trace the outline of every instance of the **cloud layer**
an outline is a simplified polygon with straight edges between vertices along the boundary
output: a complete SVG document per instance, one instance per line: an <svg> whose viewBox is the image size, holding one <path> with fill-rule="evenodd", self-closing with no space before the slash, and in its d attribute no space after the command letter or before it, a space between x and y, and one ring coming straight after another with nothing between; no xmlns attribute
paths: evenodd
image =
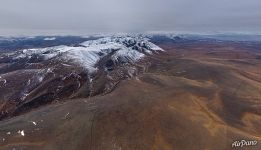
<svg viewBox="0 0 261 150"><path fill-rule="evenodd" d="M261 0L2 0L0 7L0 35L32 35L55 34L75 34L84 35L94 33L136 32L157 31L177 31L200 32L231 31L254 32L261 32Z"/></svg>

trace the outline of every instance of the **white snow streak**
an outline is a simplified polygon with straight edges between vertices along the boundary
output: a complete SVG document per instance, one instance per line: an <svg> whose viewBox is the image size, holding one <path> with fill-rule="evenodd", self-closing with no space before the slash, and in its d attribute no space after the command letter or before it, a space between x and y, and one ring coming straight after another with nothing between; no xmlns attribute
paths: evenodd
<svg viewBox="0 0 261 150"><path fill-rule="evenodd" d="M45 41L51 41L57 39L54 37L50 37L48 38L44 38Z"/></svg>

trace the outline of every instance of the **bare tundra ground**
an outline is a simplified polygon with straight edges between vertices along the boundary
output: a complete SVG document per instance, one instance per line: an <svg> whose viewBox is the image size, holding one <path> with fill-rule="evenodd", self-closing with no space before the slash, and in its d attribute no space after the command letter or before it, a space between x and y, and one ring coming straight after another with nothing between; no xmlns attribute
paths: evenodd
<svg viewBox="0 0 261 150"><path fill-rule="evenodd" d="M143 72L134 77L123 80L117 84L111 92L90 97L80 98L73 98L67 101L52 103L0 121L0 150L7 150L14 149L19 150L124 150L223 150L238 149L231 144L238 140L246 140L257 141L257 145L245 146L241 149L261 150L261 144L261 51L261 46L250 47L249 45L238 43L197 42L197 43L184 44L158 43L166 52L140 60L150 62Z"/></svg>

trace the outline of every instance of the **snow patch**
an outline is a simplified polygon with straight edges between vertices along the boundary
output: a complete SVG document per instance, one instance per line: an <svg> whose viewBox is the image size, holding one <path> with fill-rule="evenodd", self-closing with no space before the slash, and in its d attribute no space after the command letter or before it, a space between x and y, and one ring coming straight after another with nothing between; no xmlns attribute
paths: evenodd
<svg viewBox="0 0 261 150"><path fill-rule="evenodd" d="M22 131L18 130L20 131L16 132L22 136L25 136L24 130L20 130Z"/></svg>
<svg viewBox="0 0 261 150"><path fill-rule="evenodd" d="M1 81L4 86L7 82L8 81L0 76L0 82L1 84Z"/></svg>
<svg viewBox="0 0 261 150"><path fill-rule="evenodd" d="M46 41L51 41L57 39L54 37L48 37L43 39Z"/></svg>
<svg viewBox="0 0 261 150"><path fill-rule="evenodd" d="M30 122L34 125L35 125L36 127L37 123L33 121L28 121Z"/></svg>
<svg viewBox="0 0 261 150"><path fill-rule="evenodd" d="M144 55L144 54L137 51L131 51L127 49L122 49L118 51L112 56L112 59L115 61L119 61L119 59L123 59L121 60L127 62L132 61L137 61L146 55Z"/></svg>

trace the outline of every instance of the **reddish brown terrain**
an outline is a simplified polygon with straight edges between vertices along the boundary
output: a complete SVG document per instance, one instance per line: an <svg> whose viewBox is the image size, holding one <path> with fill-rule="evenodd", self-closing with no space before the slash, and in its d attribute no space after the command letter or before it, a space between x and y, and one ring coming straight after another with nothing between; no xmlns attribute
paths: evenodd
<svg viewBox="0 0 261 150"><path fill-rule="evenodd" d="M0 125L0 150L7 150L108 150L219 150L242 149L261 150L261 47L260 43L219 42L209 41L185 42L185 43L160 42L155 43L166 51L147 56L134 65L138 70L136 74L124 78L116 70L127 71L118 68L114 71L115 76L112 88L106 91L105 83L108 82L103 72L95 76L93 88L87 88L89 84L85 74L75 71L82 77L79 81L78 76L74 75L66 82L50 77L54 81L44 80L47 84L62 84L69 89L64 88L58 96L38 107L39 103L23 104L8 105L1 103L1 108L10 108L13 112L3 116ZM242 148L232 148L232 142L242 140L256 140L259 144L252 146L246 146ZM40 93L51 93L43 90L55 90L43 84L31 93L30 101ZM75 86L74 80L84 83L79 90ZM40 99L48 100L48 96ZM1 64L0 69L5 66ZM16 86L14 90L20 88ZM5 94L1 93L3 98ZM34 107L29 109L26 107Z"/></svg>

